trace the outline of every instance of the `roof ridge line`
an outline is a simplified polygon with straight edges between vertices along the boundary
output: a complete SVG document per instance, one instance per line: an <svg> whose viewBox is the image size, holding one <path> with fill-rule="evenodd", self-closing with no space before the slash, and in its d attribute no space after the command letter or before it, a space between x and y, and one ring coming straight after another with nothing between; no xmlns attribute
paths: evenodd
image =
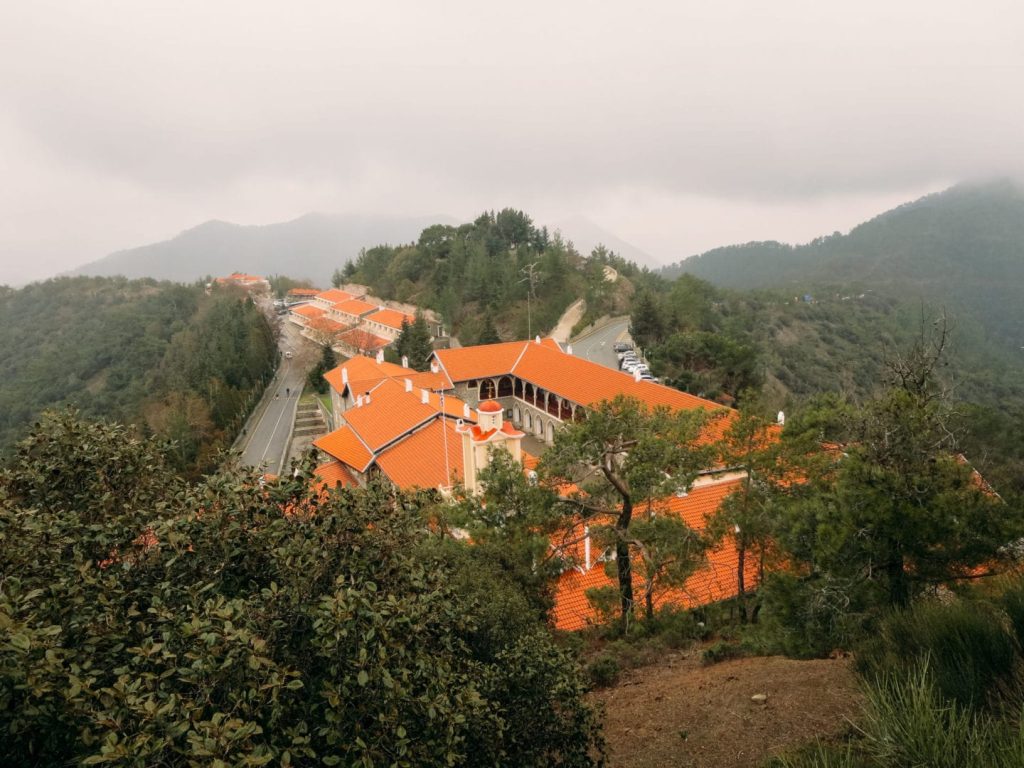
<svg viewBox="0 0 1024 768"><path fill-rule="evenodd" d="M436 411L422 421L417 423L388 442L382 445L374 455L374 461L381 454L417 431L418 428L425 426L438 415L443 415L442 411Z"/></svg>
<svg viewBox="0 0 1024 768"><path fill-rule="evenodd" d="M525 354L526 350L529 348L530 340L525 340L524 346L516 360L511 367L509 374L515 373L517 367L522 358Z"/></svg>
<svg viewBox="0 0 1024 768"><path fill-rule="evenodd" d="M449 388L454 389L454 381L448 372L446 367L440 357L437 353L442 350L432 350L432 357L437 361L440 368L444 371L444 375L447 381L450 386Z"/></svg>

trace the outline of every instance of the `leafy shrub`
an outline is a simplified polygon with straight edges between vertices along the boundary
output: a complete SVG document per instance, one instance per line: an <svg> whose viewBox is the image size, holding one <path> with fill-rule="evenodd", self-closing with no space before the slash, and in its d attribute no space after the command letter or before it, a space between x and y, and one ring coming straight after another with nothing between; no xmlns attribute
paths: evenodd
<svg viewBox="0 0 1024 768"><path fill-rule="evenodd" d="M599 688L613 686L617 681L620 674L620 668L619 663L613 656L607 655L603 655L586 667L586 673L594 687Z"/></svg>

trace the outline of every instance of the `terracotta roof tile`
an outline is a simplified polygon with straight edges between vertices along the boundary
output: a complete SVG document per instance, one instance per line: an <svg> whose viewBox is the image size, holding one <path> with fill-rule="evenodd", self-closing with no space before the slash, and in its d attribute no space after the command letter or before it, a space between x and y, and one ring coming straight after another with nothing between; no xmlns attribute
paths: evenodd
<svg viewBox="0 0 1024 768"><path fill-rule="evenodd" d="M437 350L434 354L453 383L456 382L510 373L528 342L517 341L444 350Z"/></svg>
<svg viewBox="0 0 1024 768"><path fill-rule="evenodd" d="M415 320L414 316L392 309L384 308L365 316L365 320L378 323L397 330L401 328L403 319L410 324Z"/></svg>
<svg viewBox="0 0 1024 768"><path fill-rule="evenodd" d="M316 298L331 304L335 304L349 300L355 297L351 294L342 290L333 288L317 294Z"/></svg>
<svg viewBox="0 0 1024 768"><path fill-rule="evenodd" d="M291 308L291 313L312 319L322 317L326 311L322 308L309 304L306 304L299 306Z"/></svg>
<svg viewBox="0 0 1024 768"><path fill-rule="evenodd" d="M349 425L372 451L376 451L429 419L438 412L430 403L423 404L417 391L406 392L403 385L392 379L383 379L372 389L370 403L345 411L345 418Z"/></svg>
<svg viewBox="0 0 1024 768"><path fill-rule="evenodd" d="M320 332L333 334L342 332L346 327L345 325L327 317L313 317L308 320L307 327Z"/></svg>
<svg viewBox="0 0 1024 768"><path fill-rule="evenodd" d="M344 314L360 317L376 309L377 305L371 304L362 300L349 298L349 299L332 304L332 310Z"/></svg>
<svg viewBox="0 0 1024 768"><path fill-rule="evenodd" d="M689 578L682 588L664 591L654 599L657 608L667 604L693 607L732 598L736 595L736 570L738 566L738 556L732 540L726 540L720 547L707 553L707 563ZM587 589L618 585L606 575L602 563L595 561L602 553L594 546L591 553L591 567L588 572L583 566L566 571L557 581L552 619L557 628L565 630L579 630L599 619L585 594ZM725 498L742 483L742 479L734 479L697 487L691 490L687 496L667 499L659 505L662 512L678 515L695 530L703 530L707 519L719 506ZM563 532L564 540L571 541L570 554L582 562L583 547L579 530ZM750 562L747 574L747 585L756 585L756 563ZM639 602L642 586L642 579L638 574L633 582Z"/></svg>
<svg viewBox="0 0 1024 768"><path fill-rule="evenodd" d="M360 472L364 471L372 461L373 455L354 430L347 426L346 425L314 441L314 446L327 454Z"/></svg>
<svg viewBox="0 0 1024 768"><path fill-rule="evenodd" d="M314 473L315 478L319 481L321 489L331 489L337 486L346 487L357 487L358 485L352 475L343 463L335 459L319 466L315 468Z"/></svg>
<svg viewBox="0 0 1024 768"><path fill-rule="evenodd" d="M393 483L402 489L448 487L453 481L460 482L463 476L462 440L449 420L436 419L385 451L376 459L376 464ZM447 436L448 474L445 465L445 436Z"/></svg>

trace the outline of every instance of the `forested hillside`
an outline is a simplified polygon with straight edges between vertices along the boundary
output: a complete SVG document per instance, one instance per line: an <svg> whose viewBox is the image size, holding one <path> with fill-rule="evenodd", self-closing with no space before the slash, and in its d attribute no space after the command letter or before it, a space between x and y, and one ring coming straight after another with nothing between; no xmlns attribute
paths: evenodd
<svg viewBox="0 0 1024 768"><path fill-rule="evenodd" d="M905 204L854 228L847 236L837 233L798 247L775 242L753 243L716 249L666 268L664 274L671 278L685 271L718 285L740 289L780 289L793 296L839 293L843 295L874 291L904 301L922 301L947 307L951 312L977 323L993 339L1018 349L1024 340L1024 222L1024 191L1008 181L983 185L964 185Z"/></svg>
<svg viewBox="0 0 1024 768"><path fill-rule="evenodd" d="M484 337L489 324L495 326L504 338L521 338L549 331L566 308L576 299L586 297L591 313L622 311L627 307L628 282L617 287L604 279L603 265L613 263L627 273L636 274L639 269L599 248L591 258L585 258L557 235L551 235L546 227L537 228L527 214L507 208L499 212L485 212L472 223L457 227L439 224L424 229L416 243L403 246L382 245L364 250L356 261L337 273L335 282L352 281L369 285L378 294L438 310L463 343L474 343Z"/></svg>
<svg viewBox="0 0 1024 768"><path fill-rule="evenodd" d="M138 424L154 434L177 441L173 457L180 471L207 469L216 450L231 441L249 397L272 370L276 349L270 328L260 311L243 295L227 289L206 297L202 287L118 278L60 278L0 293L0 457L8 454L14 443L44 409L69 404L89 415Z"/></svg>

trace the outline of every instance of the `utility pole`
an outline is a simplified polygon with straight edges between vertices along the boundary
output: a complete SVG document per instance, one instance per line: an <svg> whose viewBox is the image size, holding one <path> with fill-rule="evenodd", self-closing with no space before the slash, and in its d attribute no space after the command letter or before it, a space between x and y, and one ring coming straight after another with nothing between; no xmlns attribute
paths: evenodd
<svg viewBox="0 0 1024 768"><path fill-rule="evenodd" d="M519 282L528 284L527 303L528 301L528 339L533 338L532 329L531 300L536 298L535 292L536 286L541 280L543 275L540 271L536 269L539 261L527 265L520 271L525 275Z"/></svg>

